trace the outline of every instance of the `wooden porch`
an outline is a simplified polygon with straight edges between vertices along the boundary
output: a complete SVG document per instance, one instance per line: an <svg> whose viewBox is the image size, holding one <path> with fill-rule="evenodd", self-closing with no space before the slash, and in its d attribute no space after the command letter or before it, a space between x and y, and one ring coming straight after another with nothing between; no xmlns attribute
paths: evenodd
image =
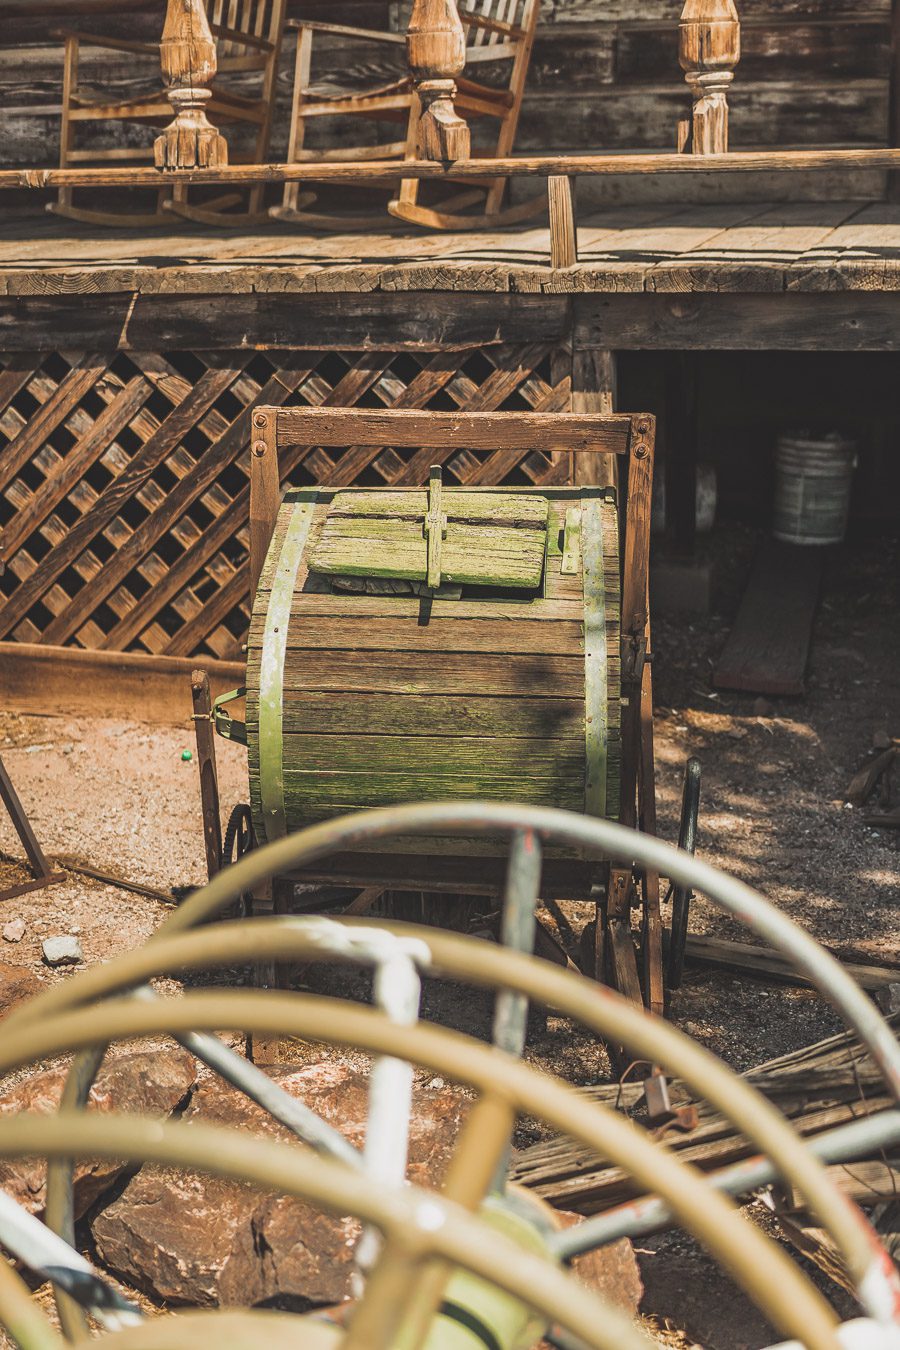
<svg viewBox="0 0 900 1350"><path fill-rule="evenodd" d="M776 204L646 205L598 210L578 224L578 263L564 269L550 266L550 230L545 226L500 232L307 234L277 227L241 234L189 228L165 233L99 232L46 218L7 222L0 231L0 289L3 349L43 349L49 340L109 342L126 349L163 341L197 346L360 345L429 345L440 336L444 345L564 334L570 323L581 337L607 348L894 350L900 345L900 316L893 293L900 289L900 205L879 201L801 202ZM386 327L380 332L366 329L364 317L378 311ZM392 330L391 312L405 315L405 337ZM329 306L312 298L341 295L331 310L334 332L329 332ZM75 299L91 296L89 308Z"/></svg>

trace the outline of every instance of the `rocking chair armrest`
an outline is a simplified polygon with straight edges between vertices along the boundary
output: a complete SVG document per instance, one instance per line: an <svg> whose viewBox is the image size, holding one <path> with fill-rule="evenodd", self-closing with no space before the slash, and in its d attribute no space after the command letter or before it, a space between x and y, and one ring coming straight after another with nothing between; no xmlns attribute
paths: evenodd
<svg viewBox="0 0 900 1350"><path fill-rule="evenodd" d="M321 21L316 21L301 19L287 21L286 27L293 29L327 33L364 40L373 41L405 46L406 40L405 34L387 32L379 30L371 30Z"/></svg>
<svg viewBox="0 0 900 1350"><path fill-rule="evenodd" d="M159 44L128 40L79 30L67 29L55 29L50 31L52 37L67 40L73 40L80 44L98 47L111 50L117 50L158 57L159 53Z"/></svg>

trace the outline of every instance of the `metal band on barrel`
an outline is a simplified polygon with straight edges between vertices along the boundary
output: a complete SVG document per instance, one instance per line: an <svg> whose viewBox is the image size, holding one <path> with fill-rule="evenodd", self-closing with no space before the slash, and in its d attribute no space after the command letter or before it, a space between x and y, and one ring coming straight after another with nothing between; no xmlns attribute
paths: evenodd
<svg viewBox="0 0 900 1350"><path fill-rule="evenodd" d="M604 499L600 494L582 499L582 567L584 615L585 671L585 814L605 817L607 806L608 736L607 641L606 636L606 602L602 511Z"/></svg>
<svg viewBox="0 0 900 1350"><path fill-rule="evenodd" d="M259 779L262 815L267 842L287 834L284 787L283 742L283 697L284 669L292 602L297 576L319 493L310 491L297 495L272 578L271 591L266 616L261 658L259 690Z"/></svg>

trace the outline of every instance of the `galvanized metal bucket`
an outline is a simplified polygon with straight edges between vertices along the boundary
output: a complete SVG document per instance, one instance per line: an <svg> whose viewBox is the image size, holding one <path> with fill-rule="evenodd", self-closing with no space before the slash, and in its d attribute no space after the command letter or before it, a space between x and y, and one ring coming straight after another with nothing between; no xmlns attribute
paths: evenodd
<svg viewBox="0 0 900 1350"><path fill-rule="evenodd" d="M777 442L774 523L773 534L781 541L802 545L821 546L842 542L846 531L853 473L857 463L857 445L836 432L819 438L801 434L781 436Z"/></svg>

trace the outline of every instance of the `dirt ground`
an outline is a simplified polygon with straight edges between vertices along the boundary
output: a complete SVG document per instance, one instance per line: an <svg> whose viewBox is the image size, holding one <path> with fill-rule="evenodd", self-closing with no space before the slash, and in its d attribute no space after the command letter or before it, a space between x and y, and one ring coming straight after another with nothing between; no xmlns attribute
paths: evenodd
<svg viewBox="0 0 900 1350"><path fill-rule="evenodd" d="M836 552L828 562L813 641L807 696L759 704L753 696L716 693L710 674L727 637L757 538L750 530L720 530L708 545L717 577L714 611L708 618L655 619L656 734L661 835L675 839L684 760L695 753L704 765L699 853L754 885L842 957L877 964L899 965L897 907L900 894L900 833L874 830L843 799L845 788L879 732L900 735L900 538L864 538ZM191 727L162 728L122 722L0 713L0 750L47 853L86 863L136 882L165 889L201 884L204 870L196 763L181 756L192 747ZM693 967L673 1001L671 1015L679 1026L739 1069L814 1041L837 1028L835 1017L814 993ZM712 1350L749 1350L777 1339L690 1242L677 1235L641 1241L646 1308L663 1344L701 1344ZM41 940L48 936L77 933L89 964L140 944L156 928L166 909L159 902L71 874L66 884L7 902L0 924L21 916L27 928L20 943L0 942L0 959L28 967L45 982L68 977L42 965ZM529 1058L580 1084L601 1081L610 1066L595 1041L553 1017L535 1031ZM431 986L426 991L425 1014L483 1036L489 1027L489 1004ZM219 776L224 808L247 798L244 750L219 740ZM736 924L696 901L691 930L744 939ZM0 851L14 857L22 852L6 819L0 817ZM26 878L23 868L0 861L0 888ZM575 935L586 916L567 907Z"/></svg>

